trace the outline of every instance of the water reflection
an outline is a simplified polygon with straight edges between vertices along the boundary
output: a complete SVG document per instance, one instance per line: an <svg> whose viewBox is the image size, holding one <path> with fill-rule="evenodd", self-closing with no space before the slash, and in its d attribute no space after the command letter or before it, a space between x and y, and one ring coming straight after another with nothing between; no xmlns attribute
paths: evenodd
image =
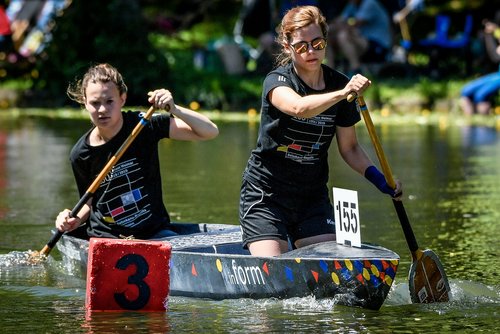
<svg viewBox="0 0 500 334"><path fill-rule="evenodd" d="M497 132L494 128L481 126L465 126L461 128L462 132L463 146L466 147L471 147L485 145L493 145L497 142L498 138Z"/></svg>
<svg viewBox="0 0 500 334"><path fill-rule="evenodd" d="M87 311L85 314L85 320L81 325L81 329L89 334L125 332L140 333L168 333L172 331L168 321L169 313L163 312L95 312Z"/></svg>
<svg viewBox="0 0 500 334"><path fill-rule="evenodd" d="M450 218L446 227L447 233L442 238L444 242L453 243L453 250L450 254L453 259L454 272L464 271L469 274L469 279L476 280L484 280L485 276L498 279L498 267L491 261L500 255L498 246L500 233L500 211L497 206L500 201L500 180L499 175L500 157L498 147L498 138L489 131L481 130L482 135L487 134L487 143L482 138L479 145L471 145L471 141L467 141L464 154L467 158L460 167L462 178L448 184L446 190L450 195L449 200L442 203L440 207L448 214Z"/></svg>
<svg viewBox="0 0 500 334"><path fill-rule="evenodd" d="M6 165L7 155L7 133L0 129L0 221L5 217L7 209L5 205L2 200L6 196L4 195L7 181Z"/></svg>

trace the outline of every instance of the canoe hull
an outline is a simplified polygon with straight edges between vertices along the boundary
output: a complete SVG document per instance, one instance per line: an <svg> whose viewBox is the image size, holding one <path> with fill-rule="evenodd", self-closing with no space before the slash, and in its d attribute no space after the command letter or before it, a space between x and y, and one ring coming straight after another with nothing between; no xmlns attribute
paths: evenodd
<svg viewBox="0 0 500 334"><path fill-rule="evenodd" d="M287 298L313 296L317 298L332 298L341 305L354 306L377 310L381 307L389 292L397 270L399 255L380 246L363 244L362 248L345 247L334 242L326 242L291 251L278 257L253 257L241 247L241 232L233 226L216 225L220 227L214 231L196 233L186 237L167 238L172 245L172 251L170 267L170 295L201 298L222 299L250 298L254 299L269 298ZM85 277L87 263L88 241L67 236L63 236L58 245L66 267L74 273Z"/></svg>

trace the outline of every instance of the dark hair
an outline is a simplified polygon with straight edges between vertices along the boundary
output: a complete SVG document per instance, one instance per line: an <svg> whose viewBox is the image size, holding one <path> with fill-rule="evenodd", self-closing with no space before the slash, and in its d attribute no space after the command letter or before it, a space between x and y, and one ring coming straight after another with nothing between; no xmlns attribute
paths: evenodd
<svg viewBox="0 0 500 334"><path fill-rule="evenodd" d="M328 25L325 18L317 7L313 6L299 6L288 10L284 16L278 29L277 43L281 45L282 52L276 57L276 65L284 65L291 61L291 55L285 52L285 45L289 43L292 39L292 34L299 29L314 23L320 26L324 38L327 38L328 29Z"/></svg>
<svg viewBox="0 0 500 334"><path fill-rule="evenodd" d="M85 95L86 89L89 83L106 83L111 82L115 84L119 91L120 95L127 93L127 87L124 82L122 76L116 68L106 63L102 63L90 67L84 75L82 79L76 81L68 86L67 91L69 98L83 105L85 102Z"/></svg>

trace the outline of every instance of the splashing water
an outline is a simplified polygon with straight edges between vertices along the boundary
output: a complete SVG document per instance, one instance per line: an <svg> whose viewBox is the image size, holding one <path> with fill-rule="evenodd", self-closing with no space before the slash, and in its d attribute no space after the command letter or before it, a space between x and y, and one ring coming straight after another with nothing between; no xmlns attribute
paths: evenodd
<svg viewBox="0 0 500 334"><path fill-rule="evenodd" d="M28 266L37 266L46 261L46 257L38 252L30 250L26 251L13 251L6 254L0 254L0 267Z"/></svg>

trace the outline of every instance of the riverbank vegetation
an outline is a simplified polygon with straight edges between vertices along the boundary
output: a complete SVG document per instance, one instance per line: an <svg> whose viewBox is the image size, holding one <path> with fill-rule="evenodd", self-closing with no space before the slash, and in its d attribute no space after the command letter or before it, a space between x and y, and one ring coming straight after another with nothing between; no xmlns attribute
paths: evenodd
<svg viewBox="0 0 500 334"><path fill-rule="evenodd" d="M238 45L245 59L245 71L228 75L220 56L220 45L229 42L233 42L232 31L242 6L242 0L218 1L197 1L111 0L105 4L93 1L74 1L55 22L52 39L44 52L38 58L23 61L21 70L3 61L0 79L0 109L13 107L78 108L65 96L67 84L82 74L91 63L108 62L116 66L123 74L129 88L128 105L144 105L146 91L158 87L167 87L173 91L177 102L203 111L255 113L259 108L263 74L256 73L254 53L258 42L249 38ZM366 98L372 109L379 110L384 114L419 114L429 112L459 112L457 102L463 84L481 72L477 63L473 73L464 74L465 64L455 57L448 61L449 67L444 69L436 76L427 71L429 56L420 51L412 51L407 62L385 67L385 71L379 70L365 73L374 81L372 87L367 91ZM486 14L490 5L484 0L464 1L455 0L435 5L430 1L420 25L429 25L429 19L438 12L447 11L459 16L467 12L473 12L475 17L481 17ZM423 27L416 25L414 29L416 38Z"/></svg>

